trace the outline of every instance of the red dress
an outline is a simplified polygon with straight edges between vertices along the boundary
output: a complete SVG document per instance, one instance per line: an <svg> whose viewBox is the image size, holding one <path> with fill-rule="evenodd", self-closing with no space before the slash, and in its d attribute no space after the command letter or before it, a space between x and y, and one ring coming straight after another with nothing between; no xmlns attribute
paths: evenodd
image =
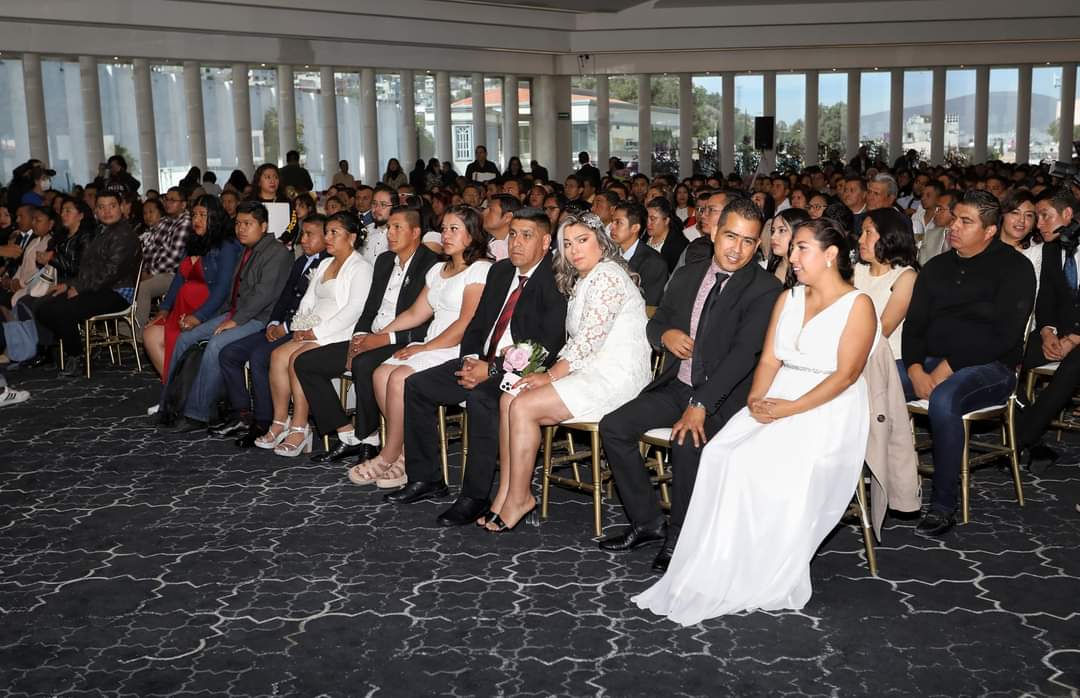
<svg viewBox="0 0 1080 698"><path fill-rule="evenodd" d="M209 288L205 279L201 257L197 258L186 257L180 265L178 273L184 278L184 282L180 288L173 306L165 321L165 345L164 364L165 370L162 379L163 384L169 368L174 346L181 332L179 324L180 319L183 315L192 313L199 309L206 301L209 296Z"/></svg>

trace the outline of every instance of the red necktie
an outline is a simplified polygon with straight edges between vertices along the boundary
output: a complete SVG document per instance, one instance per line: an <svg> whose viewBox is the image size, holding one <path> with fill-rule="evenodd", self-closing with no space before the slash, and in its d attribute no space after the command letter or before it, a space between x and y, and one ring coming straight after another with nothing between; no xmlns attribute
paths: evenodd
<svg viewBox="0 0 1080 698"><path fill-rule="evenodd" d="M493 330L491 339L486 358L488 362L493 360L501 338L509 324L510 320L528 277L522 275L518 276L519 284L510 295L506 302Z"/></svg>
<svg viewBox="0 0 1080 698"><path fill-rule="evenodd" d="M237 303L242 272L246 264L252 253L252 248L245 248L245 251L239 264L235 275L230 300L230 308L228 314L229 319L235 314Z"/></svg>

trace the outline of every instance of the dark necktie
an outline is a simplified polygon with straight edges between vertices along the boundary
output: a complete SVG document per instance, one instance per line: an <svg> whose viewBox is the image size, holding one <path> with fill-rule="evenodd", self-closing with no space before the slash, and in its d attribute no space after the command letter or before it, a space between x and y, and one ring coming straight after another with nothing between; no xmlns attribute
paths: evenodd
<svg viewBox="0 0 1080 698"><path fill-rule="evenodd" d="M707 296L698 321L697 329L693 338L695 342L695 349L698 345L698 339L704 339L707 325L718 296L724 283L730 274L718 271L715 275L716 281ZM699 386L703 368L700 361L693 361L691 367L692 383L695 387Z"/></svg>
<svg viewBox="0 0 1080 698"><path fill-rule="evenodd" d="M1074 295L1077 293L1078 281L1078 276L1076 260L1074 251L1065 250L1065 261L1063 270L1066 282L1070 290Z"/></svg>
<svg viewBox="0 0 1080 698"><path fill-rule="evenodd" d="M518 276L519 284L509 296L497 321L494 327L485 360L489 362L493 360L501 338L509 324L510 320L528 277L522 275Z"/></svg>

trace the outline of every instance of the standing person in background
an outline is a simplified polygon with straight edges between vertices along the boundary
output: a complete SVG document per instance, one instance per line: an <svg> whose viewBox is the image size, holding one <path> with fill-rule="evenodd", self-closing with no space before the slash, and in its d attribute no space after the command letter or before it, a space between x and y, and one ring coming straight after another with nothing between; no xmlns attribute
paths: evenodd
<svg viewBox="0 0 1080 698"><path fill-rule="evenodd" d="M487 159L487 150L485 146L481 145L476 147L475 152L475 160L467 166L465 178L471 182L485 182L497 178L500 174L497 165Z"/></svg>
<svg viewBox="0 0 1080 698"><path fill-rule="evenodd" d="M290 150L286 155L286 166L280 169L280 176L282 187L286 188L291 187L298 193L311 191L314 187L310 174L307 169L300 165L300 155L298 151L294 150Z"/></svg>
<svg viewBox="0 0 1080 698"><path fill-rule="evenodd" d="M351 188L355 188L357 183L354 177L349 172L349 162L346 160L339 160L339 171L334 174L331 181L332 185L343 185Z"/></svg>
<svg viewBox="0 0 1080 698"><path fill-rule="evenodd" d="M402 168L397 158L390 158L387 163L386 169L382 177L382 184L393 189L396 193L401 187L409 184L409 178Z"/></svg>

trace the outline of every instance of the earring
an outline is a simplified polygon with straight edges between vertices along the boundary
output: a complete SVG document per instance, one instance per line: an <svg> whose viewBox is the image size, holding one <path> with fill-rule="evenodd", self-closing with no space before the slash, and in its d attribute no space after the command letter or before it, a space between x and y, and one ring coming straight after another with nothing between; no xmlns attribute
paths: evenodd
<svg viewBox="0 0 1080 698"><path fill-rule="evenodd" d="M831 268L831 260L827 260L826 264L827 268Z"/></svg>

